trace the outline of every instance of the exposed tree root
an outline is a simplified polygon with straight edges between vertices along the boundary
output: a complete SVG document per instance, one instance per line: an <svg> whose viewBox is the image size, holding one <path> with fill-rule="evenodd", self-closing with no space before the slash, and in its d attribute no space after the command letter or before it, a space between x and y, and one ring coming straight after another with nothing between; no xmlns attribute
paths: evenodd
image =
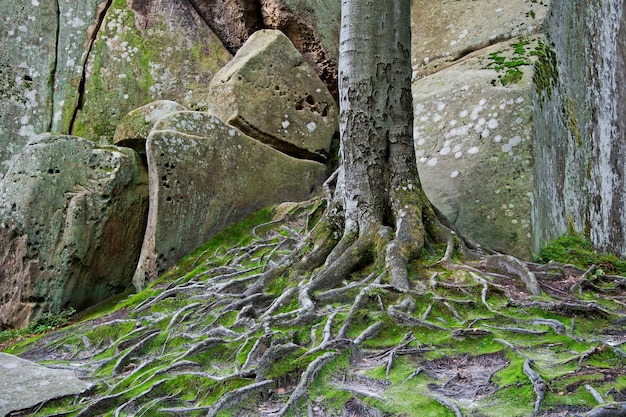
<svg viewBox="0 0 626 417"><path fill-rule="evenodd" d="M366 405L357 398L367 398L386 405L388 385L398 389L421 383L420 393L443 405L456 415L472 413L454 393L466 384L465 399L475 404L498 391L490 377L510 363L504 361L480 374L446 373L443 386L433 387L420 381L434 377L423 355L440 350L431 340L446 340L444 350L462 341L476 349L497 342L524 359L524 372L535 393L534 415L540 415L547 386L531 365L534 358L533 341L546 337L585 346L585 351L568 355L560 353L553 366L570 367L575 360L581 368L602 354L621 358L626 307L621 301L623 277L584 274L590 271L555 263L547 267L499 255L488 255L479 262L451 255L462 252L475 254L455 232L437 220L423 239L447 245L440 261L428 268L413 262L417 255L406 248L390 227L376 227L376 232L337 241L326 218L313 225L310 208L296 205L297 214L287 213L280 219L255 228L253 241L247 246L203 252L191 265L205 270L189 277L183 270L180 277L162 285L159 293L118 314L82 325L86 334L75 342L56 340L50 343L69 352L54 359L74 363L99 383L99 391L89 393L75 406L77 416L158 412L175 415L215 415L250 406L238 414L274 417L291 414L329 417L310 392L322 369L342 361L344 380L329 385L353 396L342 408L370 416L395 414ZM380 386L366 386L360 371L380 368ZM589 335L584 320L602 321L609 327L606 334ZM596 289L585 284L590 281L609 296L601 303L580 296ZM620 415L613 404L603 404L589 413L598 417ZM449 361L460 370L468 356L460 356ZM556 319L530 314L532 310L552 312ZM184 389L193 392L182 400ZM43 345L36 352L51 351ZM541 293L541 300L531 298Z"/></svg>
<svg viewBox="0 0 626 417"><path fill-rule="evenodd" d="M539 415L541 406L546 394L547 386L545 382L541 376L537 372L532 369L532 362L530 359L526 359L523 366L523 371L525 375L529 378L533 386L533 389L537 397L535 403L533 416Z"/></svg>

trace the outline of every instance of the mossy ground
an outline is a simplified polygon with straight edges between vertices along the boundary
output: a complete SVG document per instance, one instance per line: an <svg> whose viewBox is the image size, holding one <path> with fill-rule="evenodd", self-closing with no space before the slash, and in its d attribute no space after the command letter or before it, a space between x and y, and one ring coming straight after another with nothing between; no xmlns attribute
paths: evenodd
<svg viewBox="0 0 626 417"><path fill-rule="evenodd" d="M537 393L523 369L527 358L548 387L540 409L540 416L566 416L598 405L587 385L608 401L626 401L626 366L623 288L602 281L602 274L587 278L603 288L599 293L584 284L571 290L578 278L561 263L538 275L544 292L540 297L530 296L517 276L491 274L480 269L480 265L450 270L435 264L446 248L440 247L410 268L414 289L404 293L370 279L380 273L376 264L347 277L333 289L312 294L315 313L299 322L305 304L299 291L306 278L287 269L268 280L268 274L298 246L319 218L319 204L296 205L273 221L273 208L268 208L227 230L191 254L144 291L80 316L80 322L35 339L8 347L4 351L44 363L73 364L96 386L76 401L54 401L28 411L27 415L170 415L265 416L290 415L341 416L354 398L388 416L455 416L532 416ZM542 262L553 259L578 265L583 273L592 264L602 264L606 270L622 273L621 261L596 254L583 239L570 236L553 243L539 255ZM410 318L403 322L389 312L394 308ZM564 303L577 303L587 309L557 308ZM252 285L264 279L262 291L248 292ZM357 309L351 308L358 297L362 300ZM303 385L305 394L295 395Z"/></svg>

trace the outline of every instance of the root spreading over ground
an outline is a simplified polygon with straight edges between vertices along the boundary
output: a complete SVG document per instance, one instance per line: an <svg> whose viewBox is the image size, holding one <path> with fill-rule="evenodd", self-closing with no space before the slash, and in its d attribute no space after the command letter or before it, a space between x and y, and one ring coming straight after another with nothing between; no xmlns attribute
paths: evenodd
<svg viewBox="0 0 626 417"><path fill-rule="evenodd" d="M235 244L223 235L198 250L148 289L74 325L8 350L52 366L71 368L93 383L93 389L79 397L54 400L20 414L43 416L315 416L618 416L626 413L626 304L626 278L605 273L599 265L586 270L559 263L532 264L501 255L489 255L475 261L456 261L450 246L425 249L421 262L408 264L408 287L393 285L382 261L351 263L350 270L335 269L331 278L319 260L327 258L329 252L319 245L321 201L294 204L271 221L268 217L245 236L240 229L233 233L243 239ZM352 256L359 256L358 247L351 246Z"/></svg>

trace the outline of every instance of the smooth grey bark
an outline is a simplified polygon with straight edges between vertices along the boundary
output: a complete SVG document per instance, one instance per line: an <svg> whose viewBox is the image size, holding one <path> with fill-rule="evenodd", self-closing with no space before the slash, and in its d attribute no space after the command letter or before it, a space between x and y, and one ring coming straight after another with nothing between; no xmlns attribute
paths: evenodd
<svg viewBox="0 0 626 417"><path fill-rule="evenodd" d="M412 136L413 124L410 54L410 0L379 1L373 0L342 0L342 21L340 38L339 85L341 147L340 151L343 168L340 179L346 215L346 233L364 233L372 226L386 223L386 214L392 188L410 184L419 187Z"/></svg>
<svg viewBox="0 0 626 417"><path fill-rule="evenodd" d="M340 157L342 165L339 172L335 198L342 204L345 214L344 240L335 248L335 252L344 252L347 244L355 239L374 235L387 227L392 227L395 231L386 247L385 257L388 271L397 286L408 287L406 261L419 256L428 235L441 240L440 224L433 208L423 192L418 175L413 140L413 117L411 83L411 63L410 0L381 1L377 0L342 0L342 17L338 71L340 115Z"/></svg>

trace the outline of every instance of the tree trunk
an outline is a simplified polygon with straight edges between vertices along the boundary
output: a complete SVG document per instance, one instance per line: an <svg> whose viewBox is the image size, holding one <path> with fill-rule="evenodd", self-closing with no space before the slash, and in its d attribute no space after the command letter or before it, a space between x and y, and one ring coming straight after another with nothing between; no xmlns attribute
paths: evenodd
<svg viewBox="0 0 626 417"><path fill-rule="evenodd" d="M342 0L342 22L340 38L339 76L340 132L341 137L340 156L342 165L340 169L335 197L343 207L345 215L345 226L343 240L334 251L344 252L348 242L374 235L386 227L395 228L395 235L386 247L386 262L388 271L397 286L407 287L406 262L420 255L427 235L441 241L442 233L436 214L422 189L417 170L413 139L413 117L411 83L411 65L410 0L381 1L377 0Z"/></svg>

